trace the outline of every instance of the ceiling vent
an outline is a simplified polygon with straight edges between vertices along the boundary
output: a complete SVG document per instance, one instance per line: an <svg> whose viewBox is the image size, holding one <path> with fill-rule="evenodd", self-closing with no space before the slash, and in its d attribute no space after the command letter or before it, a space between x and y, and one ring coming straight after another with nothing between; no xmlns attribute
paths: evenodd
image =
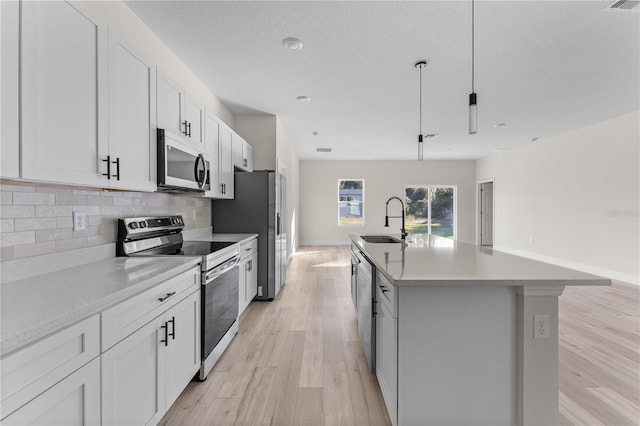
<svg viewBox="0 0 640 426"><path fill-rule="evenodd" d="M316 151L320 153L328 153L332 152L332 148L316 148Z"/></svg>
<svg viewBox="0 0 640 426"><path fill-rule="evenodd" d="M615 2L608 6L605 10L608 11L614 11L635 12L640 12L640 0L620 0Z"/></svg>

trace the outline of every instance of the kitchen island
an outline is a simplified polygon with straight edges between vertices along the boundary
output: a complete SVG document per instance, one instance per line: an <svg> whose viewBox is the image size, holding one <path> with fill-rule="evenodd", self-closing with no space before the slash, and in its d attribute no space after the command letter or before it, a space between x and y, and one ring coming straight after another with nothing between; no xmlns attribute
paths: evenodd
<svg viewBox="0 0 640 426"><path fill-rule="evenodd" d="M393 424L493 424L553 425L558 423L558 298L567 285L610 285L610 280L588 274L495 251L490 248L463 243L431 235L416 235L410 242L376 243L367 242L357 235L351 235L352 247L365 255L376 268L376 374Z"/></svg>

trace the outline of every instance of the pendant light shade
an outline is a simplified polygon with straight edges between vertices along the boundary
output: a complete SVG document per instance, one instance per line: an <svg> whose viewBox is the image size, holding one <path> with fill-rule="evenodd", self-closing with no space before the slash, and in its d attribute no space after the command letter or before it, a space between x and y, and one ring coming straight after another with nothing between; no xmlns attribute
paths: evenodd
<svg viewBox="0 0 640 426"><path fill-rule="evenodd" d="M471 92L469 96L469 134L477 134L477 95L475 92L474 82L475 78L475 19L474 0L471 0L472 8L472 47L471 51L472 53L471 57L472 63L471 78L472 88Z"/></svg>
<svg viewBox="0 0 640 426"><path fill-rule="evenodd" d="M415 67L420 70L420 87L419 85L420 90L419 97L420 101L419 106L419 118L420 128L418 138L418 160L423 160L423 142L424 138L422 132L422 68L427 65L427 60L423 60L416 62Z"/></svg>
<svg viewBox="0 0 640 426"><path fill-rule="evenodd" d="M469 134L477 134L477 96L475 92L472 92L469 96Z"/></svg>

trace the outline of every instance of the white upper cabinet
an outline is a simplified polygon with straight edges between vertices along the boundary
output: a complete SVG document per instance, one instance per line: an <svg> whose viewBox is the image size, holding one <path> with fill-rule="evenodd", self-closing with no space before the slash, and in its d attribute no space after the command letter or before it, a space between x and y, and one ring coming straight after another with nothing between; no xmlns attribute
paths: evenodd
<svg viewBox="0 0 640 426"><path fill-rule="evenodd" d="M156 159L155 133L156 101L155 66L149 61L129 47L127 43L110 32L109 55L109 143L108 148L101 145L100 159L111 161L109 187L153 191L156 187Z"/></svg>
<svg viewBox="0 0 640 426"><path fill-rule="evenodd" d="M234 133L232 138L233 150L233 163L234 167L238 168L245 171L252 171L252 148L250 144L245 141L242 137Z"/></svg>
<svg viewBox="0 0 640 426"><path fill-rule="evenodd" d="M1 84L0 90L1 96L1 122L0 149L1 153L0 176L4 177L15 178L19 176L19 53L19 3L15 1L0 1L0 16L1 20L0 27L1 33L0 38L1 44L0 48Z"/></svg>
<svg viewBox="0 0 640 426"><path fill-rule="evenodd" d="M176 82L158 68L157 73L157 127L168 130L176 134L182 135L187 142L197 149L204 151L205 144L204 135L204 107L195 99L191 96Z"/></svg>
<svg viewBox="0 0 640 426"><path fill-rule="evenodd" d="M22 177L28 179L82 184L92 186L105 186L105 178L98 171L103 169L97 156L102 144L107 144L107 94L108 90L107 67L107 28L96 14L83 4L58 1L44 2L21 2L22 11L21 34L21 87Z"/></svg>
<svg viewBox="0 0 640 426"><path fill-rule="evenodd" d="M219 185L222 185L222 193L220 198L234 199L234 172L232 156L232 130L222 123L220 126L219 149Z"/></svg>
<svg viewBox="0 0 640 426"><path fill-rule="evenodd" d="M186 122L187 130L187 138L191 141L193 145L203 150L205 145L204 134L204 106L186 92L185 95L184 121Z"/></svg>
<svg viewBox="0 0 640 426"><path fill-rule="evenodd" d="M205 110L205 139L206 151L209 155L211 167L210 180L211 178L211 190L205 194L205 197L227 199L234 199L234 182L232 156L232 132L225 124L220 122L218 118L210 111Z"/></svg>

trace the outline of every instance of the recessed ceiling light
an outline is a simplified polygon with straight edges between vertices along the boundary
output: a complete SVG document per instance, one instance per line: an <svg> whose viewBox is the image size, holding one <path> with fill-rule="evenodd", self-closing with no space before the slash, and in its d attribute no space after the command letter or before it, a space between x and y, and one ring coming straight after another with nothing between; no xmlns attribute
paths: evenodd
<svg viewBox="0 0 640 426"><path fill-rule="evenodd" d="M537 137L533 137L532 139L531 137L531 141L535 142L536 141L540 138Z"/></svg>
<svg viewBox="0 0 640 426"><path fill-rule="evenodd" d="M302 41L294 37L288 37L282 40L282 46L287 49L296 51L302 49L303 45Z"/></svg>
<svg viewBox="0 0 640 426"><path fill-rule="evenodd" d="M314 131L313 130L312 135L317 136L319 133L320 132Z"/></svg>
<svg viewBox="0 0 640 426"><path fill-rule="evenodd" d="M328 153L332 152L332 148L316 148L316 151L320 153Z"/></svg>
<svg viewBox="0 0 640 426"><path fill-rule="evenodd" d="M495 128L504 127L508 124L504 123L497 123L492 126Z"/></svg>
<svg viewBox="0 0 640 426"><path fill-rule="evenodd" d="M310 97L306 96L298 96L297 99L297 101L303 103L307 103L311 101Z"/></svg>

